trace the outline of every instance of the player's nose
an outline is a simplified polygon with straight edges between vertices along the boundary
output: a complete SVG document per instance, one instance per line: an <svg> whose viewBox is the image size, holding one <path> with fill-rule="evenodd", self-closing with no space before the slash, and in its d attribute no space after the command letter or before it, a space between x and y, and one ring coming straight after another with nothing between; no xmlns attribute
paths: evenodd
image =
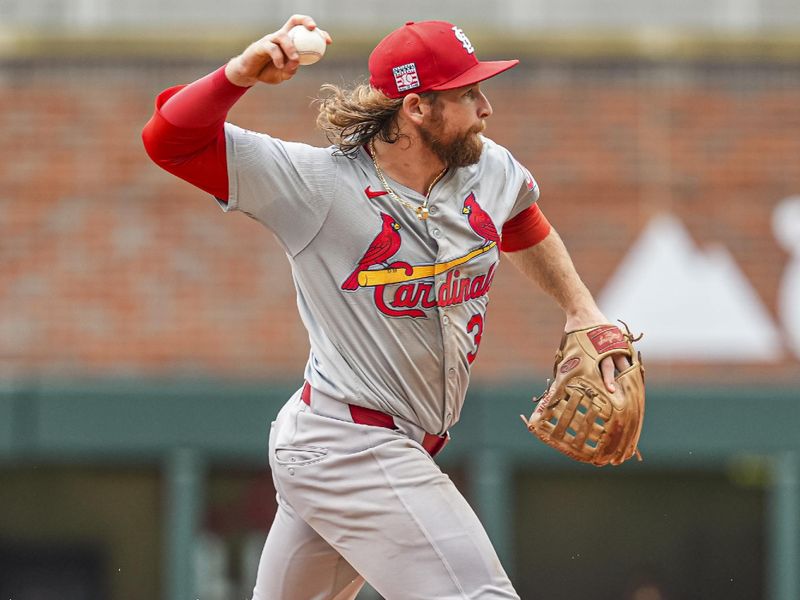
<svg viewBox="0 0 800 600"><path fill-rule="evenodd" d="M481 91L480 93L478 105L478 115L480 119L485 119L492 115L493 111L492 107L490 103L484 94Z"/></svg>

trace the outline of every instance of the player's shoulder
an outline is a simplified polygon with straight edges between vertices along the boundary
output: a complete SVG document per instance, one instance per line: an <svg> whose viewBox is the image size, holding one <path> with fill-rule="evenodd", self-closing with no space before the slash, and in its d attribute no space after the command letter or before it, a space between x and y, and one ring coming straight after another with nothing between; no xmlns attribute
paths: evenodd
<svg viewBox="0 0 800 600"><path fill-rule="evenodd" d="M538 186L531 171L514 157L510 150L488 138L484 137L484 148L481 159L483 173L501 173L504 178L515 185L522 180L529 190L534 190L538 198Z"/></svg>
<svg viewBox="0 0 800 600"><path fill-rule="evenodd" d="M519 164L509 149L489 138L483 136L483 149L480 162L485 164L486 168L503 168L507 170Z"/></svg>
<svg viewBox="0 0 800 600"><path fill-rule="evenodd" d="M225 123L225 130L228 136L233 139L236 143L244 145L252 145L282 149L290 155L300 154L301 155L313 155L320 159L327 156L335 159L335 146L319 146L301 141L287 140L273 136L267 133L254 131L229 123Z"/></svg>
<svg viewBox="0 0 800 600"><path fill-rule="evenodd" d="M505 153L509 152L506 148L491 138L482 135L481 138L483 142L484 147L484 151L490 154Z"/></svg>

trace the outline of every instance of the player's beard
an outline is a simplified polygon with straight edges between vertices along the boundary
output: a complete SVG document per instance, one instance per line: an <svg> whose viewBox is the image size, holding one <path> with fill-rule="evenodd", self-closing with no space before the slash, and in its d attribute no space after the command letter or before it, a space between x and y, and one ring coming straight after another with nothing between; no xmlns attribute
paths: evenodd
<svg viewBox="0 0 800 600"><path fill-rule="evenodd" d="M475 164L479 161L482 151L483 143L480 133L486 128L483 120L477 125L460 134L456 134L446 139L444 132L444 123L440 115L434 112L431 125L419 127L419 134L422 141L447 167L462 167Z"/></svg>

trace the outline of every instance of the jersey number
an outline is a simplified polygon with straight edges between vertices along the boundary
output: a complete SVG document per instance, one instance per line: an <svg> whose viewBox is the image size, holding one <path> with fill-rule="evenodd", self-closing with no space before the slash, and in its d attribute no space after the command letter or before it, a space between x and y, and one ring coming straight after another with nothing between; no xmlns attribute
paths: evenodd
<svg viewBox="0 0 800 600"><path fill-rule="evenodd" d="M480 346L483 329L484 320L482 314L474 314L470 319L467 325L467 332L473 334L474 346L474 351L468 353L467 357L469 364L472 364L476 357Z"/></svg>

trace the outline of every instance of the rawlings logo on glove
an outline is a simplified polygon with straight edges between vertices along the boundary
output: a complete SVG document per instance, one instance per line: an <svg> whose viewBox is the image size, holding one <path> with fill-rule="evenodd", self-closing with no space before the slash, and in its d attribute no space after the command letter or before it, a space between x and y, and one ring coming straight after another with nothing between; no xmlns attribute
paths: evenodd
<svg viewBox="0 0 800 600"><path fill-rule="evenodd" d="M529 419L520 415L528 429L542 441L575 460L601 466L608 464L619 465L635 455L641 461L637 446L643 422L645 398L644 371L640 354L633 349L634 339L627 327L624 333L615 325L605 324L566 333L556 356L553 381L545 393L537 399L538 405ZM631 364L615 376L616 392L610 393L605 386L599 363L605 358L616 354L625 355Z"/></svg>

